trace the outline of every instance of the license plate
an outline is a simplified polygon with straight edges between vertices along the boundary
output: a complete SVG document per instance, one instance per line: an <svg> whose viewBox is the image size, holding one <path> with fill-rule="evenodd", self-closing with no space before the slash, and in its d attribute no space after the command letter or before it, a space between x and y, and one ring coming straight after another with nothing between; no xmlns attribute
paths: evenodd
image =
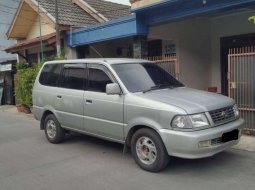
<svg viewBox="0 0 255 190"><path fill-rule="evenodd" d="M235 140L238 140L239 132L239 130L237 129L235 130L234 130L230 132L224 133L222 136L222 141L223 143Z"/></svg>

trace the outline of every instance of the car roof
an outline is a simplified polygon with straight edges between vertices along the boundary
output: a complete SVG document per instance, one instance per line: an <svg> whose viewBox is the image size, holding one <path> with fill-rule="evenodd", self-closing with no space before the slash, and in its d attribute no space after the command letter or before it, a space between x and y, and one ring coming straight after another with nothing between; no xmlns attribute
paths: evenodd
<svg viewBox="0 0 255 190"><path fill-rule="evenodd" d="M77 59L63 60L51 61L44 63L46 64L61 63L65 64L72 63L78 63L76 64L83 63L98 63L102 63L106 65L118 64L133 63L150 62L150 61L142 59L138 59L122 58L91 58L87 59Z"/></svg>

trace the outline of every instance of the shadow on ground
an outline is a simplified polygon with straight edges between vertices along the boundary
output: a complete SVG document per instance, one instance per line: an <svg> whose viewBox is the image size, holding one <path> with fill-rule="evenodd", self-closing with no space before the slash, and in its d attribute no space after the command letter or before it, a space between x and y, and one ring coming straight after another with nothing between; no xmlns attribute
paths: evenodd
<svg viewBox="0 0 255 190"><path fill-rule="evenodd" d="M223 168L232 168L233 172L239 168L237 164L239 160L246 160L246 155L242 154L246 151L233 150L231 149L218 154L211 157L200 159L185 159L174 157L170 157L170 164L164 171L160 172L165 174L169 173L174 174L191 172L194 174L202 174L207 173L211 171L220 171L225 169ZM65 145L72 144L82 144L87 146L97 147L97 150L104 153L108 153L114 152L118 155L123 156L123 145L121 144L104 140L89 136L76 133L70 133L67 137L64 143ZM132 156L130 150L124 155L132 159Z"/></svg>

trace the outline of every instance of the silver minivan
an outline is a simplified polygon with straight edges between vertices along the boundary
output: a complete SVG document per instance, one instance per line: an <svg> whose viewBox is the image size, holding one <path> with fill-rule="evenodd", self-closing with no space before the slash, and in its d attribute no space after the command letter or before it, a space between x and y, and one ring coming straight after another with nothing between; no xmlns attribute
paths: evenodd
<svg viewBox="0 0 255 190"><path fill-rule="evenodd" d="M220 152L238 143L244 124L244 120L240 118L238 109L233 99L217 94L193 89L186 87L167 72L153 62L131 59L86 59L82 60L71 60L46 62L37 77L33 91L33 108L35 118L40 121L40 128L44 130L49 143L62 143L67 132L73 131L125 144L124 149L130 148L135 161L142 168L149 171L157 172L165 168L169 161L169 156L173 156L192 159L208 157Z"/></svg>

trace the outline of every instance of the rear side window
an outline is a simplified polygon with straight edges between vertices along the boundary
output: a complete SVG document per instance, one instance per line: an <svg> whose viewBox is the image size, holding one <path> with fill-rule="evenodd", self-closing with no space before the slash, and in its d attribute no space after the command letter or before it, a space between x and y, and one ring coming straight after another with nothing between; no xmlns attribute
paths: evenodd
<svg viewBox="0 0 255 190"><path fill-rule="evenodd" d="M88 89L89 91L102 92L106 92L106 85L112 83L111 79L108 76L103 70L94 68L90 68L89 71L89 78Z"/></svg>
<svg viewBox="0 0 255 190"><path fill-rule="evenodd" d="M84 90L85 74L85 69L75 68L67 68L65 69L64 70L63 75L60 83L60 87L65 88L79 90Z"/></svg>
<svg viewBox="0 0 255 190"><path fill-rule="evenodd" d="M43 68L41 74L39 78L39 82L43 85L56 87L58 84L59 79L62 68L62 64L46 64Z"/></svg>

